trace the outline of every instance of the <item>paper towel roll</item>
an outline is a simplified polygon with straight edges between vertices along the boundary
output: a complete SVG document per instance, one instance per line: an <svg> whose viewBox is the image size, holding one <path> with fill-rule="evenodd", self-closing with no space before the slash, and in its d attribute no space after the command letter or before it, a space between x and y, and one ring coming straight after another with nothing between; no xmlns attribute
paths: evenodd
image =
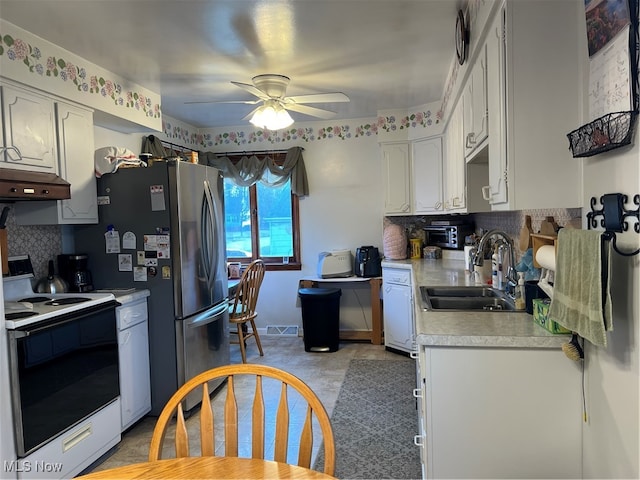
<svg viewBox="0 0 640 480"><path fill-rule="evenodd" d="M555 271L556 260L555 257L555 246L551 245L544 245L539 248L536 253L536 260L541 267L544 268Z"/></svg>

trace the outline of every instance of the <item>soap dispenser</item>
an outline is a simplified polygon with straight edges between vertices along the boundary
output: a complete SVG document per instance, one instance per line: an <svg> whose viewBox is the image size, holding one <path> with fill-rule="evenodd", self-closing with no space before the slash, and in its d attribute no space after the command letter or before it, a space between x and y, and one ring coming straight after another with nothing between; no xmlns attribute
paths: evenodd
<svg viewBox="0 0 640 480"><path fill-rule="evenodd" d="M524 310L526 305L525 290L524 272L518 272L518 283L515 289L515 310Z"/></svg>

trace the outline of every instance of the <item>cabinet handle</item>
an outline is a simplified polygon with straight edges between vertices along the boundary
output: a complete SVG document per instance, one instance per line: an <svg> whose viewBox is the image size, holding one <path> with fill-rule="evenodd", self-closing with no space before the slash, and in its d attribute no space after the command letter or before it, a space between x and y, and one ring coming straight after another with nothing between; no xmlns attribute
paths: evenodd
<svg viewBox="0 0 640 480"><path fill-rule="evenodd" d="M438 201L434 206L436 210L440 210L442 206L442 202Z"/></svg>
<svg viewBox="0 0 640 480"><path fill-rule="evenodd" d="M484 200L490 201L491 199L491 186L489 185L482 187L482 195Z"/></svg>
<svg viewBox="0 0 640 480"><path fill-rule="evenodd" d="M18 147L14 146L8 146L6 147L0 147L0 153L7 153L7 159L11 161L18 161L22 160L22 155ZM17 155L17 158L15 158L11 155L10 154L11 151L15 151Z"/></svg>
<svg viewBox="0 0 640 480"><path fill-rule="evenodd" d="M416 398L422 398L422 389L418 388L414 389L413 390L413 396Z"/></svg>
<svg viewBox="0 0 640 480"><path fill-rule="evenodd" d="M452 205L455 207L459 207L461 204L460 198L458 197L454 197L452 200Z"/></svg>
<svg viewBox="0 0 640 480"><path fill-rule="evenodd" d="M419 358L418 357L418 352L417 350L413 350L409 352L409 354L410 358L415 359Z"/></svg>
<svg viewBox="0 0 640 480"><path fill-rule="evenodd" d="M402 211L405 212L409 210L410 208L410 206L406 204L402 207Z"/></svg>
<svg viewBox="0 0 640 480"><path fill-rule="evenodd" d="M475 137L475 133L473 132L471 132L467 134L466 141L466 148L472 148L475 143L476 143L474 137Z"/></svg>
<svg viewBox="0 0 640 480"><path fill-rule="evenodd" d="M423 436L421 435L415 435L414 438L414 445L418 446L419 447L423 447L424 445L423 440Z"/></svg>

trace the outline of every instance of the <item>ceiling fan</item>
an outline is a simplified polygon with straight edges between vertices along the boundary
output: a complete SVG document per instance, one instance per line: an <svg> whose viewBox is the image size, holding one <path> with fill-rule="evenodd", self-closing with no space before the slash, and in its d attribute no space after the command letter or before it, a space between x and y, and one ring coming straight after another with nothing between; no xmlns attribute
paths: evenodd
<svg viewBox="0 0 640 480"><path fill-rule="evenodd" d="M187 104L206 103L237 103L253 105L261 104L244 117L243 120L250 119L251 124L271 130L276 130L280 128L285 128L294 122L286 110L289 110L324 119L332 118L336 112L306 105L310 103L330 103L349 102L350 100L345 94L341 92L313 94L294 96L286 96L286 89L291 79L283 75L273 74L262 74L252 78L253 85L232 81L230 82L259 98L255 100L242 100L199 102L186 102Z"/></svg>

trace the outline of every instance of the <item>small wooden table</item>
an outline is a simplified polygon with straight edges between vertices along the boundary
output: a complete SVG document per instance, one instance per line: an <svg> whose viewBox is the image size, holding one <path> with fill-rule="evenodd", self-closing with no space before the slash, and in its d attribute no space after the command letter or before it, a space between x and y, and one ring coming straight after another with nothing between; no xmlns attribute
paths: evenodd
<svg viewBox="0 0 640 480"><path fill-rule="evenodd" d="M140 463L99 471L75 478L84 479L142 479L146 480L159 479L317 479L335 479L332 476L302 467L266 460L232 457L183 457L185 458L169 459Z"/></svg>
<svg viewBox="0 0 640 480"><path fill-rule="evenodd" d="M320 283L341 283L368 282L370 286L371 296L371 304L372 328L370 332L352 330L348 331L344 330L340 330L340 340L371 340L371 344L380 345L383 343L382 322L382 302L380 298L380 292L382 284L382 277L364 277L352 276L341 278L329 278L307 277L300 279L300 286L303 288L311 288L318 287Z"/></svg>

